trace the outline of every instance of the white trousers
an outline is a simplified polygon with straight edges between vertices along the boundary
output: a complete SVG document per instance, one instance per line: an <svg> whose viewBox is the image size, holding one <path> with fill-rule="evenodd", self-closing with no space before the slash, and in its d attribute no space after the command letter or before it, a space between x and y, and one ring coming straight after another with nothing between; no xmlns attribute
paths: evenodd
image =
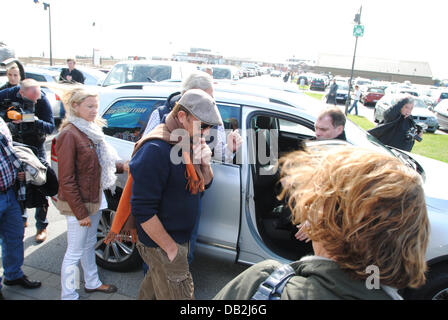
<svg viewBox="0 0 448 320"><path fill-rule="evenodd" d="M85 285L86 289L96 289L102 285L98 275L98 270L95 258L95 245L97 241L97 229L101 216L101 210L97 213L90 216L91 222L91 227L81 227L77 219L73 216L67 216L67 248L62 265L61 274L61 285L62 289L61 296L61 300L78 300L79 296L75 289L80 289L80 274L78 265L80 261L83 269Z"/></svg>

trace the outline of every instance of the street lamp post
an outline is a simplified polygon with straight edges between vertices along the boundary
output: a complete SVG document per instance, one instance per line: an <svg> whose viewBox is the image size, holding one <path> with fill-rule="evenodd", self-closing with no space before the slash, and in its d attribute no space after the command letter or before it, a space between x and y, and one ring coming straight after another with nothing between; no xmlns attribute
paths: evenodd
<svg viewBox="0 0 448 320"><path fill-rule="evenodd" d="M348 109L351 103L351 97L352 81L353 77L354 69L356 54L357 47L358 37L363 35L364 28L361 24L361 19L362 7L361 5L359 12L355 16L354 22L358 24L356 25L355 26L354 31L354 35L356 39L355 41L355 45L353 58L351 70L351 74L349 82L349 88L345 106L345 115L347 115ZM358 27L360 28L355 28Z"/></svg>
<svg viewBox="0 0 448 320"><path fill-rule="evenodd" d="M49 53L50 57L50 66L54 65L53 64L52 51L52 43L51 24L51 7L49 3L43 2L44 10L47 10L48 8L49 18L49 43L50 49ZM34 3L38 4L39 2L39 0L34 0Z"/></svg>

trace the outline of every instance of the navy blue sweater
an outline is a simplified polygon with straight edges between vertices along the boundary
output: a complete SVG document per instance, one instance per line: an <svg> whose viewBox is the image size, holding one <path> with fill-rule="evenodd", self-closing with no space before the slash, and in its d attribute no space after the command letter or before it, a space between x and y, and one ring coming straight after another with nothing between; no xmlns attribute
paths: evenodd
<svg viewBox="0 0 448 320"><path fill-rule="evenodd" d="M170 158L171 145L161 140L152 140L145 143L135 154L129 164L130 170L133 180L131 202L131 212L137 222L138 240L148 247L159 247L140 226L156 214L168 234L178 243L182 244L189 241L199 212L201 197L201 193L193 195L186 189L185 164L173 164ZM211 183L205 187L207 188L212 184Z"/></svg>

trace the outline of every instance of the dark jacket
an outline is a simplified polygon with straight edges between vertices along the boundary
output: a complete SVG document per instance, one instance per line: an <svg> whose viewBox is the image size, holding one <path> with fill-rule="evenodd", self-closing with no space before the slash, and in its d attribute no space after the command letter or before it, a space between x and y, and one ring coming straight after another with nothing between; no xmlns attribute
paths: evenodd
<svg viewBox="0 0 448 320"><path fill-rule="evenodd" d="M159 113L159 118L161 124L164 117L164 116L171 112L177 102L180 100L181 96L182 96L180 92L175 92L168 97L163 106L158 107L157 109Z"/></svg>
<svg viewBox="0 0 448 320"><path fill-rule="evenodd" d="M382 142L383 144L397 148L409 152L412 150L414 143L414 139L408 137L407 134L411 128L417 127L411 116L405 118L401 113L402 103L398 103L393 106L384 112L384 124L378 126L368 131L372 135Z"/></svg>
<svg viewBox="0 0 448 320"><path fill-rule="evenodd" d="M332 103L336 104L336 96L338 88L338 85L335 83L333 83L330 87L329 92L327 98L327 103Z"/></svg>
<svg viewBox="0 0 448 320"><path fill-rule="evenodd" d="M41 99L39 99L35 105L35 116L39 119L32 123L24 123L20 124L21 128L25 133L21 135L19 140L15 139L19 136L14 135L15 140L31 146L40 147L44 142L47 135L52 133L55 127L54 119L51 105L44 92L41 92ZM16 86L11 88L0 91L0 103L7 99L11 100L11 102L16 102L22 104L26 103L20 94L20 86Z"/></svg>
<svg viewBox="0 0 448 320"><path fill-rule="evenodd" d="M131 213L137 220L138 240L148 247L159 247L142 228L141 224L157 215L166 231L177 243L182 244L190 240L199 212L201 193L191 194L186 187L187 181L185 177L186 166L184 163L176 164L170 159L170 153L173 146L162 140L152 140L145 143L134 155L129 164L130 170L133 180L131 202ZM211 183L204 188L209 187Z"/></svg>
<svg viewBox="0 0 448 320"><path fill-rule="evenodd" d="M295 271L295 275L289 279L281 295L281 300L350 300L354 299L373 300L390 300L393 298L382 289L367 289L365 281L352 279L348 273L339 268L338 264L333 261L316 257L307 257L310 259L293 262L292 266ZM230 282L215 296L214 300L250 300L257 290L260 284L273 272L283 264L273 260L268 260L259 263L246 270Z"/></svg>
<svg viewBox="0 0 448 320"><path fill-rule="evenodd" d="M84 84L85 78L83 74L78 69L74 69L70 72L71 71L67 68L63 68L61 71L59 80L62 81L67 80L67 76L70 75L72 78L71 82L75 82L79 83Z"/></svg>
<svg viewBox="0 0 448 320"><path fill-rule="evenodd" d="M12 85L8 82L6 83L2 86L0 87L0 91L2 90L11 88L16 86L18 85Z"/></svg>

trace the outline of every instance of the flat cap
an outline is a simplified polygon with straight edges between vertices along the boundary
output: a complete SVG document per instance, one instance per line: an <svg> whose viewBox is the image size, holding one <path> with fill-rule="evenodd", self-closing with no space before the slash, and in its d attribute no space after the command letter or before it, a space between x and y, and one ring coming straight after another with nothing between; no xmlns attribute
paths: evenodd
<svg viewBox="0 0 448 320"><path fill-rule="evenodd" d="M202 90L198 89L190 89L183 94L181 98L178 102L181 106L185 107L188 111L200 121L209 125L215 126L219 125L223 125L222 119L215 101L209 94Z"/></svg>

